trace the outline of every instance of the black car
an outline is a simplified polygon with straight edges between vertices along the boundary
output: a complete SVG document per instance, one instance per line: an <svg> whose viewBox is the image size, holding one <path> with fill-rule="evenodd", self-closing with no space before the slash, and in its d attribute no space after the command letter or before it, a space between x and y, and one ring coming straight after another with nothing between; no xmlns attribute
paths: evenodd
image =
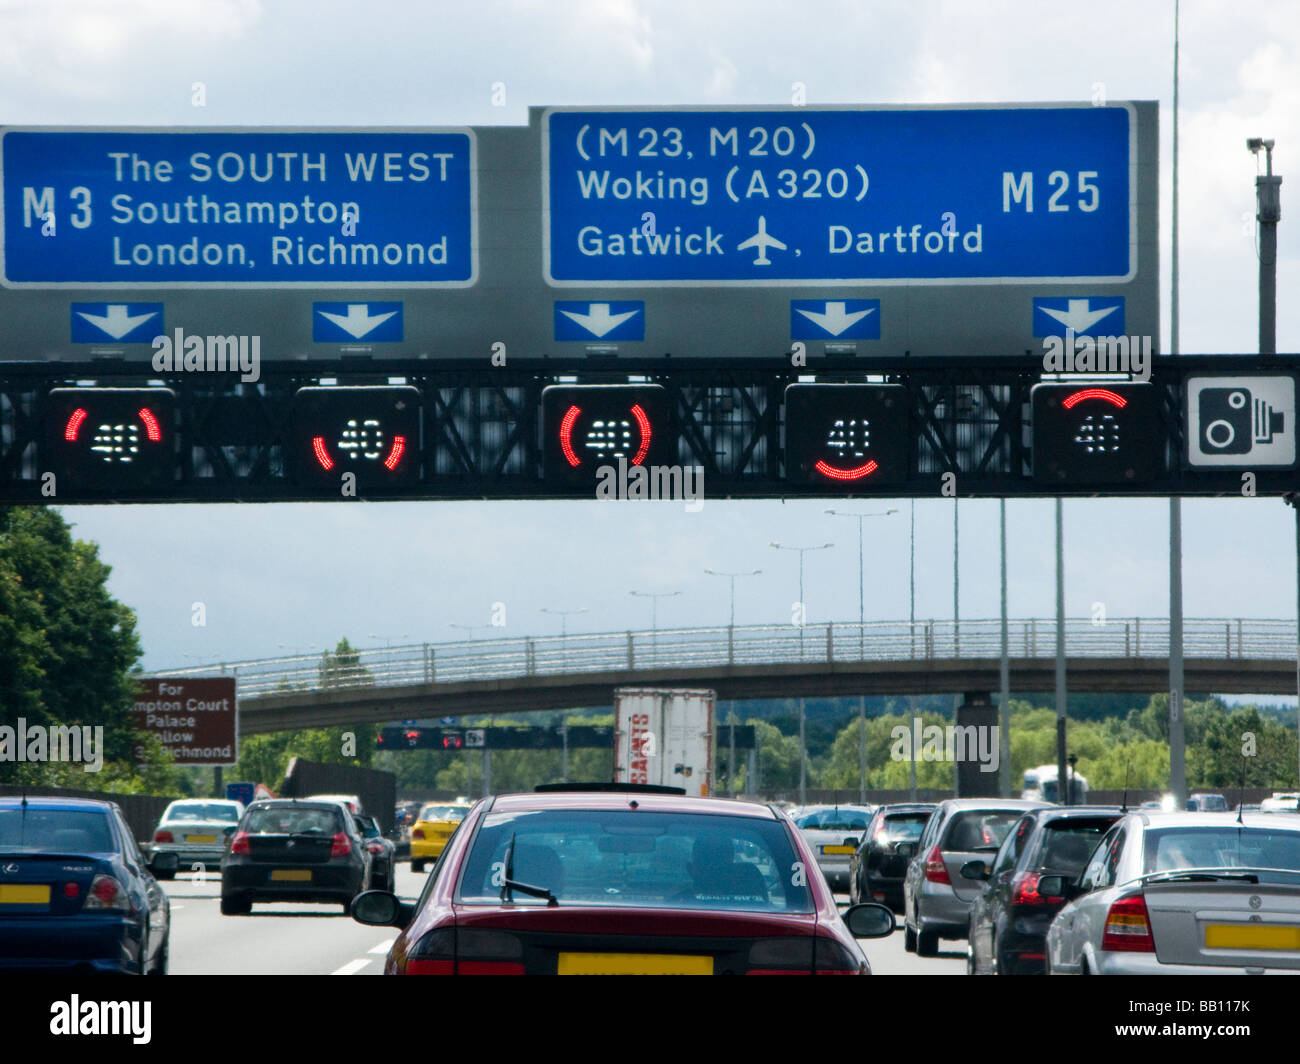
<svg viewBox="0 0 1300 1064"><path fill-rule="evenodd" d="M851 903L878 902L888 905L898 912L903 910L903 882L909 858L898 854L897 849L900 843L917 843L936 805L932 803L899 803L878 806L863 833L859 847L850 860L849 888Z"/></svg>
<svg viewBox="0 0 1300 1064"><path fill-rule="evenodd" d="M368 889L395 892L396 845L393 840L384 836L374 818L366 815L354 815L354 819L361 831L367 851L371 854L372 862L371 878Z"/></svg>
<svg viewBox="0 0 1300 1064"><path fill-rule="evenodd" d="M1049 807L1028 812L1013 826L988 870L980 861L970 861L960 869L963 878L987 881L971 911L968 938L968 972L972 974L1045 974L1046 934L1055 914L1066 904L1066 898L1040 896L1036 886L1043 875L1060 874L1072 880L1082 872L1098 842L1123 812L1117 807Z"/></svg>
<svg viewBox="0 0 1300 1064"><path fill-rule="evenodd" d="M279 901L302 902L334 902L347 911L354 896L369 888L373 858L351 812L340 803L326 800L275 799L256 802L247 809L221 863L221 912L226 915L247 915L254 902Z"/></svg>
<svg viewBox="0 0 1300 1064"><path fill-rule="evenodd" d="M119 972L133 974L166 974L169 956L170 908L167 896L147 866L117 803L96 800L46 797L4 798L0 798L0 971Z"/></svg>

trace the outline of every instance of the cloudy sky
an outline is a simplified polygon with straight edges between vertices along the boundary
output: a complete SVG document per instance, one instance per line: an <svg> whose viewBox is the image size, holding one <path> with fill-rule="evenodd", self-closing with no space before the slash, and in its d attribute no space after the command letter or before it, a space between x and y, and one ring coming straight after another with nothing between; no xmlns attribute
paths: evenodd
<svg viewBox="0 0 1300 1064"><path fill-rule="evenodd" d="M0 121L6 124L370 126L523 124L530 105L785 104L796 81L807 86L807 105L1072 101L1094 97L1160 101L1163 335L1167 338L1173 3L925 2L637 2L633 0L485 0L435 3L219 0L0 0ZM705 568L764 570L736 587L738 623L787 622L798 579L796 556L769 549L768 542L837 544L807 558L809 620L857 619L856 525L823 514L824 502L710 502L695 514L676 504L509 502L64 508L79 535L100 543L116 595L137 611L149 669L311 650L346 636L362 645L443 640L457 634L449 624L487 625L494 602L505 603L508 634L555 633L559 620L541 609L588 610L569 619L570 632L648 627L651 608L628 591L683 593L659 604L659 626L727 623L727 582L702 575ZM1181 345L1184 353L1251 352L1256 342L1255 158L1244 147L1249 135L1276 138L1275 170L1287 176L1300 138L1300 21L1287 1L1187 0L1181 25ZM1187 617L1291 617L1296 609L1293 513L1278 500L1187 501L1183 504ZM1101 601L1110 617L1168 615L1167 501L1066 501L1067 613L1085 617ZM1009 502L1012 616L1053 615L1052 502ZM869 523L866 613L872 619L907 618L909 503L883 501L856 509L901 511ZM952 617L952 502L927 499L916 503L917 616ZM961 616L997 616L997 502L961 503ZM1300 350L1300 301L1293 298L1300 244L1293 210L1285 209L1280 231L1278 350ZM206 86L206 108L190 106L195 81ZM206 604L206 626L191 625L193 603ZM493 105L492 85L505 84L505 107Z"/></svg>

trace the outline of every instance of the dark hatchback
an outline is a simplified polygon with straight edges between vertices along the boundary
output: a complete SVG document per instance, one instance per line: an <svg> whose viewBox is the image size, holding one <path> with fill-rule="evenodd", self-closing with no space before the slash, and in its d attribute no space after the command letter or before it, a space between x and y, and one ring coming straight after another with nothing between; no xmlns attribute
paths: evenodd
<svg viewBox="0 0 1300 1064"><path fill-rule="evenodd" d="M1100 839L1123 813L1118 807L1048 807L1027 813L1012 827L989 870L978 860L961 867L961 876L986 883L971 909L968 951L969 974L1045 974L1046 935L1054 916L1067 903L1064 897L1045 897L1036 890L1042 876L1060 874L1072 880L1082 872Z"/></svg>
<svg viewBox="0 0 1300 1064"><path fill-rule="evenodd" d="M888 905L897 912L903 911L903 882L910 857L898 854L898 846L903 843L917 844L936 803L897 803L878 807L863 833L861 842L850 863L850 903L876 902Z"/></svg>
<svg viewBox="0 0 1300 1064"><path fill-rule="evenodd" d="M169 954L170 908L166 894L150 872L117 804L89 799L0 797L0 971L118 972L132 974L166 974Z"/></svg>
<svg viewBox="0 0 1300 1064"><path fill-rule="evenodd" d="M369 886L373 858L351 813L338 801L277 799L255 802L246 811L221 862L221 912L226 915L247 915L254 902L280 901L301 902L333 902L347 909L353 898Z"/></svg>
<svg viewBox="0 0 1300 1064"><path fill-rule="evenodd" d="M362 814L353 816L363 837L365 846L371 857L372 868L368 889L394 891L396 882L396 845L393 840L383 835L374 817Z"/></svg>
<svg viewBox="0 0 1300 1064"><path fill-rule="evenodd" d="M386 892L367 892L351 908L359 922L402 929L387 956L386 974L871 974L856 938L887 936L894 929L893 915L881 905L863 905L841 913L806 841L787 815L760 803L653 793L627 786L619 792L564 792L481 799L461 822L413 906Z"/></svg>

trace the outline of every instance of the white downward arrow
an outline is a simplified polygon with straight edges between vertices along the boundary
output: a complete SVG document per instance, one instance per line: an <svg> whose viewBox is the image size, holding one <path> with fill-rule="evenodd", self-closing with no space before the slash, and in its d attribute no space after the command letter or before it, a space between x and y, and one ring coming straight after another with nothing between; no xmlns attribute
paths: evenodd
<svg viewBox="0 0 1300 1064"><path fill-rule="evenodd" d="M857 312L847 313L845 302L827 302L825 313L799 309L798 312L832 335L837 336L850 326L874 311L876 307Z"/></svg>
<svg viewBox="0 0 1300 1064"><path fill-rule="evenodd" d="M565 310L561 312L597 337L602 337L619 325L626 321L640 312L636 310L612 315L609 303L591 303L589 314L582 314Z"/></svg>
<svg viewBox="0 0 1300 1064"><path fill-rule="evenodd" d="M127 305L109 304L106 308L106 314L102 316L83 312L76 312L82 317L114 339L120 339L149 318L155 316L157 312L148 312L133 316L129 314Z"/></svg>
<svg viewBox="0 0 1300 1064"><path fill-rule="evenodd" d="M371 316L368 311L368 304L348 304L346 316L322 311L317 312L342 329L355 339L360 339L379 325L396 314L398 312L388 312Z"/></svg>
<svg viewBox="0 0 1300 1064"><path fill-rule="evenodd" d="M1118 304L1096 311L1089 310L1089 299L1068 299L1066 311L1039 306L1040 310L1076 333L1084 333L1100 320L1118 309Z"/></svg>

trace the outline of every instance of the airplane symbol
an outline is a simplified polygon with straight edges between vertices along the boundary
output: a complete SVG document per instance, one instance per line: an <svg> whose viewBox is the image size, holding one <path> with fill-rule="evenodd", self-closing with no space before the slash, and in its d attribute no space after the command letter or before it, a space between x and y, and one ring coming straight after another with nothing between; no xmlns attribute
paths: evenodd
<svg viewBox="0 0 1300 1064"><path fill-rule="evenodd" d="M754 260L753 265L771 265L771 260L766 257L766 248L771 247L781 250L786 250L787 246L776 238L768 235L764 216L760 216L758 220L758 232L737 246L737 250L742 250L752 247L758 247L758 257Z"/></svg>

